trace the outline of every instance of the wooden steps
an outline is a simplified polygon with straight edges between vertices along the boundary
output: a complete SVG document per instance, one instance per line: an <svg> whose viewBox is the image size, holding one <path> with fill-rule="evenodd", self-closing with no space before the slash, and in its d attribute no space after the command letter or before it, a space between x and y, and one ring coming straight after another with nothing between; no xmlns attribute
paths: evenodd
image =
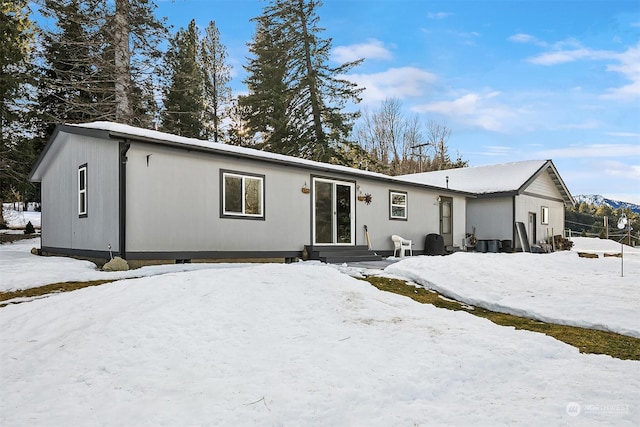
<svg viewBox="0 0 640 427"><path fill-rule="evenodd" d="M338 247L334 246L306 246L310 261L311 260L318 260L326 263L339 264L347 262L376 261L382 260L382 256L377 254L373 251L368 250L367 246L342 246Z"/></svg>

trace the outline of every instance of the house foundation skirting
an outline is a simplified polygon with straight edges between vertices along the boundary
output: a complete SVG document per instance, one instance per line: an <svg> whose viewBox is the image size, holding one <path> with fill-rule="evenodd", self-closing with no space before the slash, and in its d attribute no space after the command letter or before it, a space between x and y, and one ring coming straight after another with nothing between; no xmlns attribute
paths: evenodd
<svg viewBox="0 0 640 427"><path fill-rule="evenodd" d="M161 264L215 262L288 262L303 255L301 251L167 251L165 252L128 252L125 258L132 269L146 265ZM93 250L47 247L43 246L41 250L42 255L49 256L65 256L92 261L100 267L112 257L123 256L117 251L112 252Z"/></svg>

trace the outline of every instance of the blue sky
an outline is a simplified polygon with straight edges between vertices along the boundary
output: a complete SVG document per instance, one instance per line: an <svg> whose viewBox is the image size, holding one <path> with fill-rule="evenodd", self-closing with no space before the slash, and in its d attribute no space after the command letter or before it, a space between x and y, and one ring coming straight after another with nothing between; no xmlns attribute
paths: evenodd
<svg viewBox="0 0 640 427"><path fill-rule="evenodd" d="M449 146L453 157L458 152L473 166L532 159L553 159L572 194L599 194L616 199L640 203L640 2L608 0L558 1L457 0L441 1L402 0L325 0L318 12L325 36L333 39L332 60L338 63L359 58L366 60L347 76L365 88L361 109L376 110L385 98L399 98L408 115L418 114L424 123L431 119L446 124L452 131ZM242 82L248 52L246 45L254 33L254 25L248 20L259 15L267 2L258 0L159 0L158 16L165 16L175 29L186 26L193 17L202 29L212 20L216 21L234 69L233 89L238 93L247 91Z"/></svg>

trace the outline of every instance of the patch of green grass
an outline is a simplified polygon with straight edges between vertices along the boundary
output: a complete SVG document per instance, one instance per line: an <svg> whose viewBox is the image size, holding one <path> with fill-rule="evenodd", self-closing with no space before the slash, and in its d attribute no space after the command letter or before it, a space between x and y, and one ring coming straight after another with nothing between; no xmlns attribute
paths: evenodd
<svg viewBox="0 0 640 427"><path fill-rule="evenodd" d="M41 236L38 234L26 234L22 233L18 234L0 233L0 244L11 243L15 242L16 241L35 238Z"/></svg>
<svg viewBox="0 0 640 427"><path fill-rule="evenodd" d="M47 285L39 287L13 291L4 292L0 292L0 301L7 301L16 298L31 298L59 292L67 292L92 286L98 286L107 283L113 282L115 280L94 280L96 281L80 282L65 282ZM8 303L0 304L0 308L9 304Z"/></svg>
<svg viewBox="0 0 640 427"><path fill-rule="evenodd" d="M640 339L610 332L542 322L535 320L504 313L495 312L477 307L471 308L465 304L448 299L443 299L438 293L411 285L402 280L371 276L364 279L380 290L386 291L409 297L423 304L430 304L440 308L451 310L462 311L487 319L501 326L509 326L519 329L542 333L568 344L578 348L582 353L603 354L621 359L640 360Z"/></svg>

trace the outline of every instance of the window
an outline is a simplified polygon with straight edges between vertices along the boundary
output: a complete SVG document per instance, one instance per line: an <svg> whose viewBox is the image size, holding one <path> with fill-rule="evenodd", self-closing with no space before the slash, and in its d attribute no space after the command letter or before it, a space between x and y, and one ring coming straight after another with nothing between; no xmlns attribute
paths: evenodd
<svg viewBox="0 0 640 427"><path fill-rule="evenodd" d="M407 193L394 191L390 191L390 219L396 219L407 220Z"/></svg>
<svg viewBox="0 0 640 427"><path fill-rule="evenodd" d="M222 212L222 216L227 217L238 217L264 219L264 176L245 174L227 171L221 171L222 177L221 182Z"/></svg>
<svg viewBox="0 0 640 427"><path fill-rule="evenodd" d="M78 213L80 218L87 217L88 211L87 185L87 164L79 166L78 173Z"/></svg>
<svg viewBox="0 0 640 427"><path fill-rule="evenodd" d="M541 224L545 224L545 225L549 224L549 208L544 206L542 206L541 209Z"/></svg>

